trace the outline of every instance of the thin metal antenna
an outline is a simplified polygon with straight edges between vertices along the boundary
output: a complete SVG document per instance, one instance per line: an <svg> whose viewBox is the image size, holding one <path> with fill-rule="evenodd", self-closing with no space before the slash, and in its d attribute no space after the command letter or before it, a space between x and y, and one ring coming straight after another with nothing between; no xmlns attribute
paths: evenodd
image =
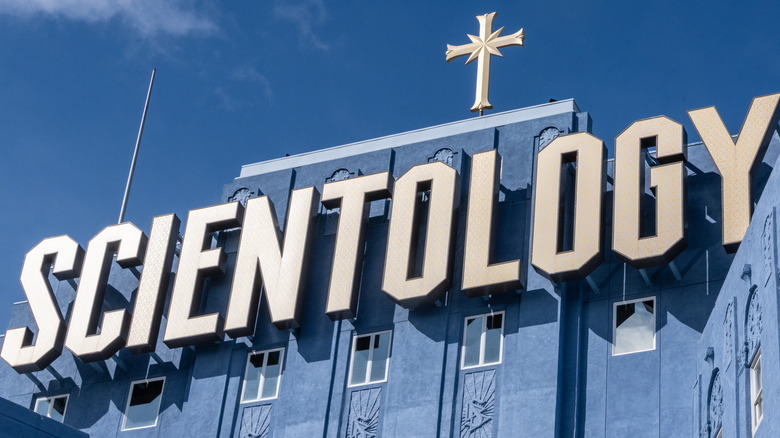
<svg viewBox="0 0 780 438"><path fill-rule="evenodd" d="M126 209L135 169L138 154L148 108L156 71L156 67L152 72L152 73L147 95L137 138L131 164L123 200L119 217L118 223L122 223L124 220Z"/></svg>

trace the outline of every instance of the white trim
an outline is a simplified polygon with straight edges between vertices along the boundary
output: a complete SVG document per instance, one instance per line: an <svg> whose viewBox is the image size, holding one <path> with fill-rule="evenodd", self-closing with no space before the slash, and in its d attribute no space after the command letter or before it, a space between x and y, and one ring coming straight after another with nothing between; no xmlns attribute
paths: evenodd
<svg viewBox="0 0 780 438"><path fill-rule="evenodd" d="M387 136L314 151L265 161L242 166L239 178L252 176L344 158L367 153L456 135L560 114L581 112L573 99L567 99L559 101L473 118Z"/></svg>
<svg viewBox="0 0 780 438"><path fill-rule="evenodd" d="M506 325L506 320L505 311L501 311L491 312L490 313L466 316L464 319L463 334L463 340L461 344L461 355L460 370L471 369L486 366L502 364L503 358L503 345L504 329ZM487 330L486 325L487 317L491 316L500 315L502 316L499 351L499 358L497 362L485 363L486 334ZM465 366L466 339L467 321L470 319L476 319L482 317L481 326L479 361L477 365Z"/></svg>
<svg viewBox="0 0 780 438"><path fill-rule="evenodd" d="M265 350L254 350L248 353L245 368L245 372L242 381L242 388L240 398L240 404L245 403L251 403L266 400L277 399L281 380L283 372L283 368L285 348L283 347ZM244 398L246 387L246 378L249 371L250 361L251 357L260 354L264 354L262 366L260 372L260 381L258 385L258 389L257 398L246 400ZM265 371L267 364L269 354L277 351L280 351L279 364L279 374L274 394L273 396L263 398L262 395L265 382Z"/></svg>
<svg viewBox="0 0 780 438"><path fill-rule="evenodd" d="M122 423L120 431L125 431L156 427L159 421L160 413L160 409L162 405L162 398L164 394L166 376L160 376L162 377L149 378L132 381L130 383L126 405L124 410ZM156 382L161 380L164 382L160 394L160 402L158 406L154 424L146 426L142 426L130 428L126 428L127 414L132 397L132 392L135 384L147 382L146 383Z"/></svg>
<svg viewBox="0 0 780 438"><path fill-rule="evenodd" d="M62 421L64 424L64 419L67 412L68 405L69 399L69 394L58 394L60 395L44 396L40 396L36 398L34 406L32 411L37 412L38 403L42 400L47 400L49 403L49 407L46 415L38 413L51 419L51 413L54 405L53 400L60 398L65 398L65 408L63 411L61 423Z"/></svg>
<svg viewBox="0 0 780 438"><path fill-rule="evenodd" d="M621 356L631 354L656 350L657 322L657 312L658 310L656 296L649 296L640 298L616 302L613 303L612 322L612 356ZM615 347L617 331L617 306L622 305L630 304L638 302L644 302L647 301L653 301L653 343L652 348L621 353L615 353Z"/></svg>
<svg viewBox="0 0 780 438"><path fill-rule="evenodd" d="M361 334L354 334L352 340L348 377L347 384L348 388L371 384L383 383L387 381L389 370L389 361L391 356L392 344L392 329L383 331ZM373 354L374 348L372 347L374 338L383 334L389 334L387 356L385 360L385 372L382 380L370 381L373 362ZM369 337L369 346L365 377L363 382L351 384L357 340L365 337Z"/></svg>

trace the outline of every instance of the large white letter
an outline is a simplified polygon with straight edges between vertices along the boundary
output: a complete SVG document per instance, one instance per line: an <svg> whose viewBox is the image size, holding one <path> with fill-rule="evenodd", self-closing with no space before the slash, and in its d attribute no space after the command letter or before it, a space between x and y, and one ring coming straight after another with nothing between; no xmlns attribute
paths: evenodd
<svg viewBox="0 0 780 438"><path fill-rule="evenodd" d="M522 289L520 274L521 265L519 260L490 264L491 251L493 240L492 235L497 207L499 187L499 170L501 166L501 157L495 149L473 155L468 203L466 231L464 246L463 275L461 288L466 296L472 297L490 294L493 290Z"/></svg>
<svg viewBox="0 0 780 438"><path fill-rule="evenodd" d="M304 272L310 240L319 202L319 193L313 186L292 191L285 229L283 246L274 206L266 195L247 200L246 213L241 235L225 325L225 332L232 337L251 335L255 326L260 295L261 278L272 322L280 329L297 328L300 323L301 303L304 281Z"/></svg>
<svg viewBox="0 0 780 438"><path fill-rule="evenodd" d="M181 220L174 214L154 217L144 260L144 264L135 299L126 348L134 353L145 353L154 351L157 342L165 299L167 295L173 260Z"/></svg>
<svg viewBox="0 0 780 438"><path fill-rule="evenodd" d="M163 342L171 349L201 342L212 342L222 340L224 318L218 313L195 316L200 308L205 277L224 273L227 259L222 247L210 249L212 233L221 230L240 226L244 211L240 203L234 202L189 211L178 268L172 293L164 338Z"/></svg>
<svg viewBox="0 0 780 438"><path fill-rule="evenodd" d="M340 207L336 238L326 310L326 314L333 320L355 317L358 297L365 244L365 227L369 214L371 201L390 197L393 181L390 172L385 172L326 183L323 188L322 204L328 208Z"/></svg>
<svg viewBox="0 0 780 438"><path fill-rule="evenodd" d="M35 345L32 345L33 333L28 327L15 328L7 330L0 356L19 373L39 371L47 367L61 354L66 330L62 315L48 279L49 271L52 267L52 273L59 281L78 276L81 269L84 251L74 240L67 236L59 236L45 239L28 252L25 258L20 279L38 329Z"/></svg>
<svg viewBox="0 0 780 438"><path fill-rule="evenodd" d="M605 190L604 172L606 151L603 141L588 133L583 132L558 137L538 153L536 180L534 187L535 197L532 254L532 264L543 275L557 282L584 278L603 261L603 194ZM558 251L560 209L563 188L561 184L561 169L570 157L576 165L573 247L570 251Z"/></svg>
<svg viewBox="0 0 780 438"><path fill-rule="evenodd" d="M143 262L143 254L146 248L147 238L142 231L131 223L127 222L105 228L89 242L69 324L65 345L77 356L85 361L106 360L125 345L130 318L126 309L113 310L104 313L101 321L100 317L113 257L116 252L116 262L123 268L138 266Z"/></svg>
<svg viewBox="0 0 780 438"><path fill-rule="evenodd" d="M684 166L687 150L687 136L682 125L664 116L635 122L616 138L615 148L613 250L618 257L637 268L644 268L669 262L687 247L685 219L686 170ZM641 172L644 168L642 140L655 138L656 158L661 164L650 167L650 185L656 198L656 231L654 236L640 238Z"/></svg>
<svg viewBox="0 0 780 438"><path fill-rule="evenodd" d="M450 286L450 273L453 244L453 233L459 200L460 182L458 173L452 168L441 162L434 162L413 167L395 182L382 288L387 295L403 307L413 307L419 304L433 301ZM409 278L413 259L411 255L414 240L413 236L418 230L416 207L419 187L430 184L429 214L425 240L423 268L421 277Z"/></svg>
<svg viewBox="0 0 780 438"><path fill-rule="evenodd" d="M722 179L722 213L723 217L722 232L722 243L727 252L735 252L743 238L750 222L752 211L752 200L751 181L753 173L758 169L770 140L777 127L780 112L778 106L779 94L754 98L735 145L714 106L688 112L706 147L717 167Z"/></svg>

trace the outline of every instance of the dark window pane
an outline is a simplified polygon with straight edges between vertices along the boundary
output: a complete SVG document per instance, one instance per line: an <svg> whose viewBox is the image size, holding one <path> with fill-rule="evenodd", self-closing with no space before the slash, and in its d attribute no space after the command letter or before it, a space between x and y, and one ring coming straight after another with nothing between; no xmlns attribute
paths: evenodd
<svg viewBox="0 0 780 438"><path fill-rule="evenodd" d="M368 350L370 346L371 336L366 336L358 338L357 337L356 344L356 351L359 351Z"/></svg>
<svg viewBox="0 0 780 438"><path fill-rule="evenodd" d="M263 364L264 354L265 353L260 353L258 354L253 354L249 359L252 366L256 368L261 368Z"/></svg>
<svg viewBox="0 0 780 438"><path fill-rule="evenodd" d="M631 303L627 304L621 304L616 307L616 326L619 327L632 315L634 315L635 303Z"/></svg>
<svg viewBox="0 0 780 438"><path fill-rule="evenodd" d="M496 315L488 316L487 319L487 330L500 329L502 326L502 319L503 315L502 314L498 314Z"/></svg>
<svg viewBox="0 0 780 438"><path fill-rule="evenodd" d="M129 429L153 426L156 424L159 410L164 380L155 380L157 381L135 383L132 388L130 398L130 402L126 414L126 419L124 429Z"/></svg>
<svg viewBox="0 0 780 438"><path fill-rule="evenodd" d="M280 351L274 351L268 353L268 357L267 366L279 365L280 359Z"/></svg>
<svg viewBox="0 0 780 438"><path fill-rule="evenodd" d="M65 397L58 397L53 400L52 409L50 416L51 418L61 422L63 421L66 406L67 398Z"/></svg>
<svg viewBox="0 0 780 438"><path fill-rule="evenodd" d="M158 381L137 383L134 386L130 404L131 407L150 403L159 396L162 391L163 384L163 380L156 380Z"/></svg>

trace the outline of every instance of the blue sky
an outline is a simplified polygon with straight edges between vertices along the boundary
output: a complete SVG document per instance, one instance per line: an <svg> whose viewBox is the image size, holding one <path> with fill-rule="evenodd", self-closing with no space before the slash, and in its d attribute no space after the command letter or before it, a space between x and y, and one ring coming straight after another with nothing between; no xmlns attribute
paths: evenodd
<svg viewBox="0 0 780 438"><path fill-rule="evenodd" d="M776 31L780 10L778 2L674 1L633 2L615 1L579 2L551 1L415 2L404 7L395 2L296 0L280 1L32 0L0 0L0 249L0 327L6 327L13 302L25 299L18 279L25 253L44 238L67 233L85 247L92 236L117 220L151 69L158 69L127 218L148 233L153 216L175 212L185 221L188 210L220 202L221 187L239 174L240 165L473 117L468 108L473 104L476 63L464 67L465 58L445 63L446 44L465 44L479 30L475 15L498 11L493 29L506 26L504 35L525 28L526 46L502 49L505 59L492 59L490 100L497 112L573 97L594 118L593 132L611 148L615 137L634 120L664 114L684 124L692 141L699 139L685 111L715 104L731 132L737 133L753 97L780 91L780 34Z"/></svg>

